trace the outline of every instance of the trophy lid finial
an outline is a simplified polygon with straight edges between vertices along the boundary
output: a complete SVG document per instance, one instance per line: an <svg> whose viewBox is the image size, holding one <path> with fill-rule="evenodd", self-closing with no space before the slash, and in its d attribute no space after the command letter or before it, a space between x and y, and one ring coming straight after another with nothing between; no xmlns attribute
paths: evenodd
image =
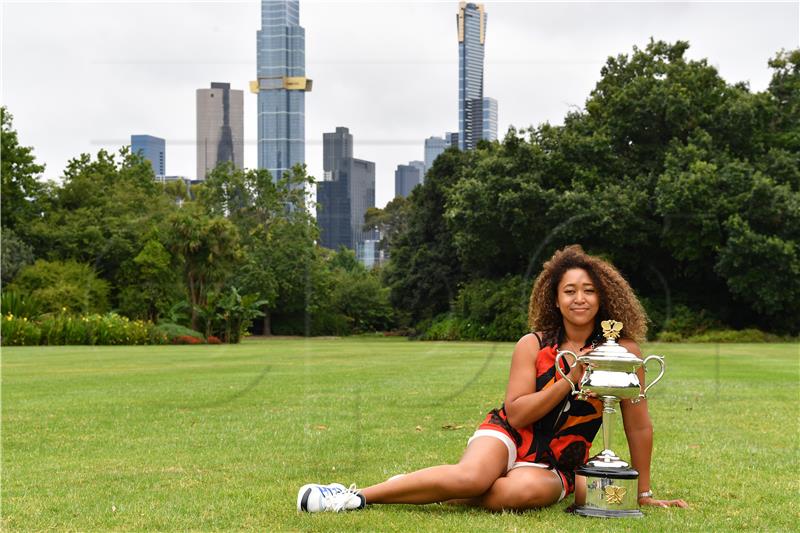
<svg viewBox="0 0 800 533"><path fill-rule="evenodd" d="M601 322L601 324L603 331L603 336L609 341L617 339L620 335L620 333L623 328L623 323L615 320L606 320Z"/></svg>

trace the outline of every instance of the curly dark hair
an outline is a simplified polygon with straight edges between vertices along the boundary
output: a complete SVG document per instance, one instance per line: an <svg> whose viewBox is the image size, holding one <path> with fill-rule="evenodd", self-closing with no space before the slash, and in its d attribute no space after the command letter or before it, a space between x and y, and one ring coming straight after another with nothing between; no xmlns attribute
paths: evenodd
<svg viewBox="0 0 800 533"><path fill-rule="evenodd" d="M566 271L576 268L584 269L592 279L600 299L600 305L596 320L598 327L600 321L611 319L621 321L624 325L622 336L641 343L645 340L647 329L647 317L644 309L629 284L615 267L603 259L585 253L580 245L571 245L555 252L551 259L544 263L542 271L537 278L532 289L529 306L529 325L532 331L554 332L562 328L562 316L556 304L558 284Z"/></svg>

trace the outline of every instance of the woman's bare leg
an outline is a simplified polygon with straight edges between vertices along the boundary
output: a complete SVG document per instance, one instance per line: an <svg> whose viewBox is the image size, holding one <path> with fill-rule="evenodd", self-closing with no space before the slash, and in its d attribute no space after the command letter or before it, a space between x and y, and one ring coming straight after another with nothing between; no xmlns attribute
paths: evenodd
<svg viewBox="0 0 800 533"><path fill-rule="evenodd" d="M586 486L587 482L585 477L576 474L575 479L575 493L574 504L577 506L581 506L585 504L586 494Z"/></svg>
<svg viewBox="0 0 800 533"><path fill-rule="evenodd" d="M509 471L507 475L496 480L489 490L479 496L466 501L458 502L469 505L482 507L492 511L511 510L522 510L549 506L557 502L561 494L562 488L562 483L559 475L553 470L531 467L520 467Z"/></svg>
<svg viewBox="0 0 800 533"><path fill-rule="evenodd" d="M469 498L477 496L487 491L506 470L508 458L508 449L501 440L491 437L478 437L468 446L459 463L455 465L445 465L427 468L359 490L368 504L383 503L400 503L423 504L443 501L455 498Z"/></svg>

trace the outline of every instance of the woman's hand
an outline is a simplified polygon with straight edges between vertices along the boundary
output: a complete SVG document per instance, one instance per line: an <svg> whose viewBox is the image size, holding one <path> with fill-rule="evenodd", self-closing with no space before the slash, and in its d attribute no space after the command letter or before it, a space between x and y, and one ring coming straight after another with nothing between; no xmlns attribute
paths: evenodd
<svg viewBox="0 0 800 533"><path fill-rule="evenodd" d="M575 385L576 389L578 388L584 375L587 365L578 361L571 369L567 376Z"/></svg>
<svg viewBox="0 0 800 533"><path fill-rule="evenodd" d="M646 497L642 498L638 498L638 502L640 506L649 506L660 507L664 508L671 507L688 508L688 504L684 500L680 499L666 500L661 500L655 499L651 497Z"/></svg>
<svg viewBox="0 0 800 533"><path fill-rule="evenodd" d="M582 379L587 368L587 364L581 363L579 359L575 365L568 374L569 378L575 385L578 389ZM592 351L592 347L587 347L580 350L577 355L580 357L583 355Z"/></svg>

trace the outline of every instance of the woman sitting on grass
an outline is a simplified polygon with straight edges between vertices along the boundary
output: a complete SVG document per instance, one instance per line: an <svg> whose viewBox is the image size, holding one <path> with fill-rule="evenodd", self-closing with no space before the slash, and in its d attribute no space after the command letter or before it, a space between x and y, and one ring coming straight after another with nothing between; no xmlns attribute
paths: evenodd
<svg viewBox="0 0 800 533"><path fill-rule="evenodd" d="M579 478L577 484L574 469L587 461L592 442L602 423L602 402L595 398L580 400L572 396L570 384L558 375L554 366L558 350L586 353L604 341L599 327L601 321L611 319L624 323L620 344L639 357L641 353L636 341L645 339L647 317L628 283L611 264L585 253L580 246L574 245L559 251L545 264L533 287L529 310L529 322L533 332L520 339L514 348L505 402L499 409L492 410L468 442L466 450L458 464L437 466L393 477L384 482L359 490L336 483L327 485L307 484L298 491L297 510L311 512L361 509L367 504L424 504L448 501L486 508L493 511L532 509L555 504L574 491L577 505L583 503L586 482ZM650 475L653 432L646 399L636 404L624 399L621 403L625 430L634 469L638 471L639 505L687 507L683 500L656 500L651 492ZM579 363L569 371L569 378L577 384L581 379L586 368ZM640 369L640 382L645 383Z"/></svg>

